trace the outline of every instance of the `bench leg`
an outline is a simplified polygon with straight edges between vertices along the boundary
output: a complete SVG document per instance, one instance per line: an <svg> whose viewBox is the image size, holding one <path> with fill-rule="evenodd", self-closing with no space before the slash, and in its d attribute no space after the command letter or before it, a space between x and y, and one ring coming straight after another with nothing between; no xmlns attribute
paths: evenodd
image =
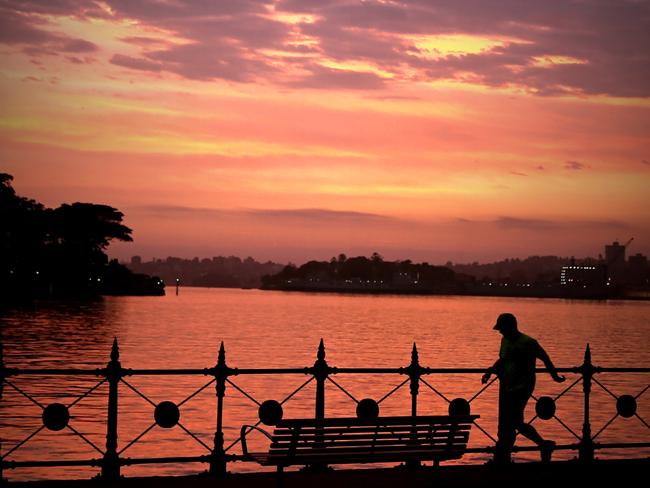
<svg viewBox="0 0 650 488"><path fill-rule="evenodd" d="M440 464L440 460L438 458L434 458L432 464L431 473L431 477L432 487L436 487L439 483Z"/></svg>
<svg viewBox="0 0 650 488"><path fill-rule="evenodd" d="M283 474L284 468L282 465L278 465L276 475L276 487L279 488L283 488Z"/></svg>

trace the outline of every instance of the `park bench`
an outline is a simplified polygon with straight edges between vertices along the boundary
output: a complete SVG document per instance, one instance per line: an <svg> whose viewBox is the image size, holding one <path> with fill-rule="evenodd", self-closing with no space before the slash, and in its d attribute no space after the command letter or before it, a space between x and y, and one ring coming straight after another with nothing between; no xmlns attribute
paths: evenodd
<svg viewBox="0 0 650 488"><path fill-rule="evenodd" d="M468 443L471 425L478 415L442 415L438 416L419 416L379 417L370 419L350 418L306 419L286 419L278 422L272 434L254 426L243 426L241 430L242 449L244 457L266 466L276 466L280 477L284 468L293 465L308 465L382 463L417 461L432 461L435 466L446 460L459 459L463 454ZM269 452L251 453L247 450L246 435L255 428L267 436L271 442Z"/></svg>

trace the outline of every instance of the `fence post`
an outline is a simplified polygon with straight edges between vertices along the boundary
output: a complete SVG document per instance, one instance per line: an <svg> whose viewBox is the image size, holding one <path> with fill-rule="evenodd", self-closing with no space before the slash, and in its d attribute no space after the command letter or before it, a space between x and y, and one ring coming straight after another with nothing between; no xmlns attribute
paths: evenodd
<svg viewBox="0 0 650 488"><path fill-rule="evenodd" d="M325 357L325 349L322 337L318 346L317 359L313 366L314 375L316 382L315 416L316 419L321 419L325 418L325 382L328 375L328 366Z"/></svg>
<svg viewBox="0 0 650 488"><path fill-rule="evenodd" d="M2 331L0 328L0 401L2 401L4 383L5 373L5 366L3 358L3 348ZM3 473L3 469L4 457L1 455L2 451L2 438L0 438L0 485L4 484Z"/></svg>
<svg viewBox="0 0 650 488"><path fill-rule="evenodd" d="M224 476L226 473L226 457L224 449L223 418L223 405L226 387L226 380L228 376L228 368L226 363L224 344L222 340L219 350L217 364L215 368L217 407L217 423L214 438L214 447L210 464L210 474L217 476Z"/></svg>
<svg viewBox="0 0 650 488"><path fill-rule="evenodd" d="M594 447L591 435L590 414L590 395L592 384L592 377L594 372L594 368L591 359L591 353L589 344L587 344L584 355L584 360L581 369L583 377L584 405L584 415L582 433L582 437L579 449L579 460L583 462L591 462L594 458Z"/></svg>
<svg viewBox="0 0 650 488"><path fill-rule="evenodd" d="M419 379L421 375L421 368L419 362L419 356L415 342L413 345L411 356L411 362L408 368L408 372L410 379L411 407L411 416L417 416L417 399L419 391Z"/></svg>
<svg viewBox="0 0 650 488"><path fill-rule="evenodd" d="M2 399L4 383L5 373L5 366L3 356L3 347L2 330L0 327L0 400Z"/></svg>
<svg viewBox="0 0 650 488"><path fill-rule="evenodd" d="M118 387L120 379L122 375L122 369L119 360L119 350L117 338L115 338L111 349L110 360L106 367L105 374L109 385L108 402L107 430L106 439L106 449L102 463L101 477L106 480L117 480L120 476L120 463L117 449L118 405Z"/></svg>
<svg viewBox="0 0 650 488"><path fill-rule="evenodd" d="M312 369L313 374L316 380L315 415L315 419L325 419L325 382L329 372L329 368L325 358L325 349L323 340L321 337L317 352L317 358ZM320 472L327 469L327 465L323 463L313 463L308 466L313 472ZM322 428L317 428L315 432L315 442L318 444L324 442L324 436Z"/></svg>
<svg viewBox="0 0 650 488"><path fill-rule="evenodd" d="M408 374L410 378L411 409L411 416L417 416L417 402L419 390L419 379L422 373L422 369L419 363L419 356L416 344L414 341L411 356L411 362L407 369ZM418 461L409 461L405 464L410 467L417 467L422 464ZM413 430L412 436L416 438L417 433Z"/></svg>

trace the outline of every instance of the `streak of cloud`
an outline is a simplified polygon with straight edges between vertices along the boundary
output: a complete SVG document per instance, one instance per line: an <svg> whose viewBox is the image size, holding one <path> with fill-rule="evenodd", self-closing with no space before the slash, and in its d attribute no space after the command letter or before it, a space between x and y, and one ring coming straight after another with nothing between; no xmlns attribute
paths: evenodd
<svg viewBox="0 0 650 488"><path fill-rule="evenodd" d="M573 160L569 161L565 161L564 168L568 170L576 170L574 171L582 170L586 168L586 165L578 161L574 161Z"/></svg>
<svg viewBox="0 0 650 488"><path fill-rule="evenodd" d="M328 222L333 223L338 221L353 222L392 223L402 222L401 220L388 216L365 212L336 210L316 208L284 209L226 209L177 206L154 205L137 208L142 211L161 218L195 217L200 218L245 218L310 221L315 222Z"/></svg>

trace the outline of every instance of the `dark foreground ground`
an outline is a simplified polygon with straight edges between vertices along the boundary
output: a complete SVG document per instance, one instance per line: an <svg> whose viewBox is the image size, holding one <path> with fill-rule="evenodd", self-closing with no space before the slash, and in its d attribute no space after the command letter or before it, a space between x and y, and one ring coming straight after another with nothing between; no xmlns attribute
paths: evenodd
<svg viewBox="0 0 650 488"><path fill-rule="evenodd" d="M512 486L553 488L564 487L597 487L646 486L650 472L650 457L649 459L597 461L590 465L583 465L575 461L547 463L528 463L514 464L506 468L497 468L491 465L443 466L434 471L430 466L416 469L401 467L376 469L334 470L321 473L299 472L288 472L283 475L283 488L308 488L407 487L508 487ZM112 483L95 480L31 482L10 483L6 486L26 488L110 488L114 487L127 488L240 488L275 487L277 479L275 473L249 473L245 474L229 474L223 478L215 478L203 475L179 477L126 478Z"/></svg>

